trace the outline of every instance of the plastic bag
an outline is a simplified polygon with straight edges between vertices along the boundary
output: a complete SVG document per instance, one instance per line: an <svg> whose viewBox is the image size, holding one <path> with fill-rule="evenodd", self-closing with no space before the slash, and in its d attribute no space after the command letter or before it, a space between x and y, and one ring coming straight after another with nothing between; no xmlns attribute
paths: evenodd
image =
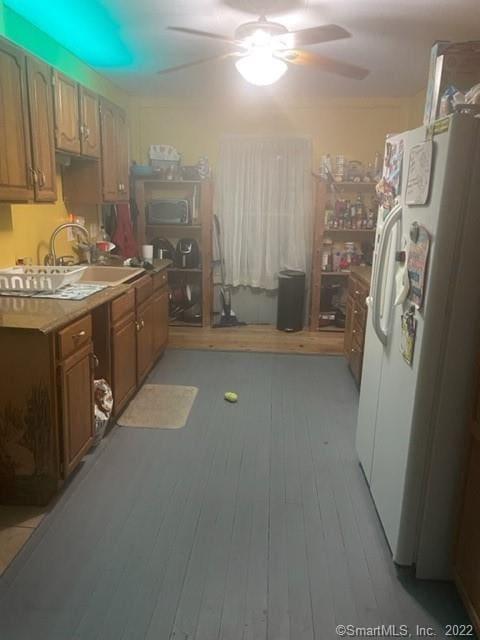
<svg viewBox="0 0 480 640"><path fill-rule="evenodd" d="M113 406L113 397L111 388L105 379L94 380L95 423L95 432L93 440L93 447L99 444L103 437L110 418Z"/></svg>

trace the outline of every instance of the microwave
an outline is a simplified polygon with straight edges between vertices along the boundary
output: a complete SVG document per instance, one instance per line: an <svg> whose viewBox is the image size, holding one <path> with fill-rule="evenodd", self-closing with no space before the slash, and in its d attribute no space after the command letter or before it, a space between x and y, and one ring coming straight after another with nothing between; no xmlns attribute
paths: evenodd
<svg viewBox="0 0 480 640"><path fill-rule="evenodd" d="M177 225L188 225L190 222L190 208L188 199L165 199L151 200L147 205L146 210L146 221L148 225L164 224Z"/></svg>

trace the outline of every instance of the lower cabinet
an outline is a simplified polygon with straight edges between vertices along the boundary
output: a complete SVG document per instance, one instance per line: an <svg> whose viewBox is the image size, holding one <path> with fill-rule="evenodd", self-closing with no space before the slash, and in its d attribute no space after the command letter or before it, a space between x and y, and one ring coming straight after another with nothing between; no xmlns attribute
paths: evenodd
<svg viewBox="0 0 480 640"><path fill-rule="evenodd" d="M112 327L112 384L114 400L114 414L118 415L135 392L137 379L136 372L136 323L134 313L131 313Z"/></svg>
<svg viewBox="0 0 480 640"><path fill-rule="evenodd" d="M140 385L146 377L154 361L153 338L153 305L150 300L137 308L136 324L137 334L137 385Z"/></svg>
<svg viewBox="0 0 480 640"><path fill-rule="evenodd" d="M60 410L60 421L61 425L60 436L62 453L61 472L65 479L74 469L89 449L93 440L94 418L93 371L93 347L91 343L77 353L61 363L59 379L61 403Z"/></svg>
<svg viewBox="0 0 480 640"><path fill-rule="evenodd" d="M169 308L168 290L166 286L154 293L153 304L153 350L155 355L159 355L163 350L167 344L168 336Z"/></svg>
<svg viewBox="0 0 480 640"><path fill-rule="evenodd" d="M366 301L369 291L368 285L363 281L353 272L349 278L347 289L346 318L344 340L344 354L347 360L351 372L357 384L360 386L363 360L364 343L367 312Z"/></svg>
<svg viewBox="0 0 480 640"><path fill-rule="evenodd" d="M143 382L157 359L165 349L168 339L168 290L166 273L160 272L152 276L146 275L133 284L129 289L111 303L111 330L112 386L114 401L114 416L118 416Z"/></svg>
<svg viewBox="0 0 480 640"><path fill-rule="evenodd" d="M105 376L112 385L114 400L113 416L118 417L145 379L166 345L168 337L168 298L166 274L161 273L143 277L113 300L103 303L69 324L49 333L33 330L6 328L0 329L0 349L5 363L0 400L0 504L47 505L55 495L67 477L73 472L92 445L95 427L94 412L94 379L97 354L99 358L98 374ZM7 366L14 361L15 367Z"/></svg>

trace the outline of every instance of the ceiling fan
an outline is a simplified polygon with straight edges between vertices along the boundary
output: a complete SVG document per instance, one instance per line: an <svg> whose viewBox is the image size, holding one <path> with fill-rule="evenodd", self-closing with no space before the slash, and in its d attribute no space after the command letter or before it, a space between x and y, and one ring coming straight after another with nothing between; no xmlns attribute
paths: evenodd
<svg viewBox="0 0 480 640"><path fill-rule="evenodd" d="M342 27L332 24L291 31L281 24L269 20L264 16L260 16L258 20L247 22L238 26L232 38L218 34L184 27L168 26L167 29L189 35L213 39L229 44L238 49L229 53L216 55L165 69L157 73L164 74L215 60L230 58L237 58L235 65L240 74L250 83L258 85L269 85L280 79L286 71L289 65L299 65L359 80L363 79L370 73L367 69L300 49L297 47L328 42L351 37L350 33Z"/></svg>

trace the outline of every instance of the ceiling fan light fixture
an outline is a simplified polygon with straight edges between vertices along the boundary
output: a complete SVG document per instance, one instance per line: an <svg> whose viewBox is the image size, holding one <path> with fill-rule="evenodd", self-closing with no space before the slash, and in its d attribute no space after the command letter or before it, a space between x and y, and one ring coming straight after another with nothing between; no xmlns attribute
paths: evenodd
<svg viewBox="0 0 480 640"><path fill-rule="evenodd" d="M279 80L285 73L288 67L284 61L278 58L273 56L271 51L267 49L264 50L259 48L252 51L238 60L235 64L238 71L247 82L254 85L261 86L265 86L273 84Z"/></svg>

